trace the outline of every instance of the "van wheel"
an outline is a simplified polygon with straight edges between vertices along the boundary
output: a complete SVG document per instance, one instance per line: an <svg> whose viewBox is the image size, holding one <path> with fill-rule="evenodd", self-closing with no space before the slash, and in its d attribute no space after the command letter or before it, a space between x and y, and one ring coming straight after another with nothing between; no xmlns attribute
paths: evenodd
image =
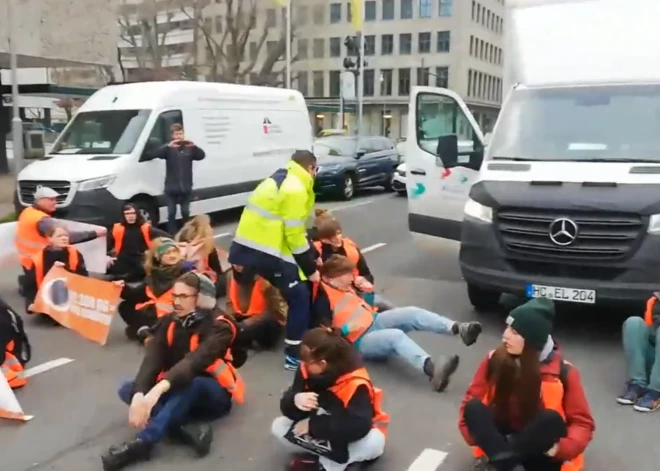
<svg viewBox="0 0 660 471"><path fill-rule="evenodd" d="M394 176L394 175L392 172L390 175L389 173L383 185L384 190L387 192L391 192L393 191L392 180Z"/></svg>
<svg viewBox="0 0 660 471"><path fill-rule="evenodd" d="M500 292L495 291L484 288L471 283L467 284L468 297L475 310L479 312L486 312L495 310L499 305L499 301L501 296Z"/></svg>
<svg viewBox="0 0 660 471"><path fill-rule="evenodd" d="M129 202L137 206L143 219L147 222L149 222L152 226L156 226L159 222L159 214L157 206L154 201L145 198L141 198Z"/></svg>
<svg viewBox="0 0 660 471"><path fill-rule="evenodd" d="M347 201L352 199L354 195L355 191L355 177L351 174L346 174L344 177L343 183L341 188L342 198Z"/></svg>

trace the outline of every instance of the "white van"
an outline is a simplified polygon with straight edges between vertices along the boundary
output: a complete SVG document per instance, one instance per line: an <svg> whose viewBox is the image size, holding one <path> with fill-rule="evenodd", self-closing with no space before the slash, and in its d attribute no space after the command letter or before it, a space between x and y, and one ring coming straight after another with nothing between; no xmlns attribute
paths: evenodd
<svg viewBox="0 0 660 471"><path fill-rule="evenodd" d="M660 62L652 45L660 41L660 31L655 24L660 15L660 3L656 0L566 0L537 2L534 6L511 8L507 22L511 37L508 52L512 84L485 151L483 134L459 95L446 89L414 88L411 98L407 156L409 213L409 227L413 233L460 241L460 265L472 305L486 311L496 306L502 292L579 303L646 300L660 285ZM431 120L441 124L424 127Z"/></svg>
<svg viewBox="0 0 660 471"><path fill-rule="evenodd" d="M171 140L170 128L173 123L183 123L186 137L205 151L206 159L193 163L194 188L190 214L210 213L244 205L250 193L260 181L285 165L295 149L312 150L312 129L303 95L294 90L199 82L170 81L113 85L97 91L86 101L58 138L48 155L23 169L18 176L16 205L17 211L33 203L33 193L38 185L48 186L60 193L57 213L59 217L100 225L108 225L119 220L122 204L129 201L137 204L145 215L155 224L168 218L164 197L165 161L142 161L145 153Z"/></svg>

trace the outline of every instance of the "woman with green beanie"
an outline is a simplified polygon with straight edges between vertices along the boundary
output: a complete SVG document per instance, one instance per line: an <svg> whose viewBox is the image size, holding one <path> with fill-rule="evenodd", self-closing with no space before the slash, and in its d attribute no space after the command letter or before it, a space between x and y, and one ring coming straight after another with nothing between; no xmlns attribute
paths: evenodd
<svg viewBox="0 0 660 471"><path fill-rule="evenodd" d="M472 471L581 471L584 467L583 453L593 437L595 426L577 369L562 359L561 350L552 337L555 304L549 299L534 299L512 310L509 314L501 345L482 361L465 395L460 409L459 428L466 442L472 447L477 461Z"/></svg>

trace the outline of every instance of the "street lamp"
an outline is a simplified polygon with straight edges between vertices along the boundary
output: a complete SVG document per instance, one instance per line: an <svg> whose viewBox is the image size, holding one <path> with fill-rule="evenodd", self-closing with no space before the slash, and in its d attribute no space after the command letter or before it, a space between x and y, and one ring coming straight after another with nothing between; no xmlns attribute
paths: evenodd
<svg viewBox="0 0 660 471"><path fill-rule="evenodd" d="M7 14L9 25L9 38L10 62L12 89L12 103L13 107L12 126L13 152L13 158L14 170L17 176L22 167L24 152L22 126L20 115L18 99L19 98L18 77L17 71L18 69L18 60L16 46L18 45L17 36L18 30L14 15L14 4L15 0L8 0L7 5L8 10Z"/></svg>

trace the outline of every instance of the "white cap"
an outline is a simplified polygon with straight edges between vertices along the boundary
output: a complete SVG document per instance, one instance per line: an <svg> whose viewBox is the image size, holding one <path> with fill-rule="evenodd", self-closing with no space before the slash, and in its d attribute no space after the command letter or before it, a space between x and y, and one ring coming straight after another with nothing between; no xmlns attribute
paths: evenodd
<svg viewBox="0 0 660 471"><path fill-rule="evenodd" d="M35 191L34 196L35 201L45 198L56 198L60 196L59 193L52 189L48 187L40 186L38 186Z"/></svg>

